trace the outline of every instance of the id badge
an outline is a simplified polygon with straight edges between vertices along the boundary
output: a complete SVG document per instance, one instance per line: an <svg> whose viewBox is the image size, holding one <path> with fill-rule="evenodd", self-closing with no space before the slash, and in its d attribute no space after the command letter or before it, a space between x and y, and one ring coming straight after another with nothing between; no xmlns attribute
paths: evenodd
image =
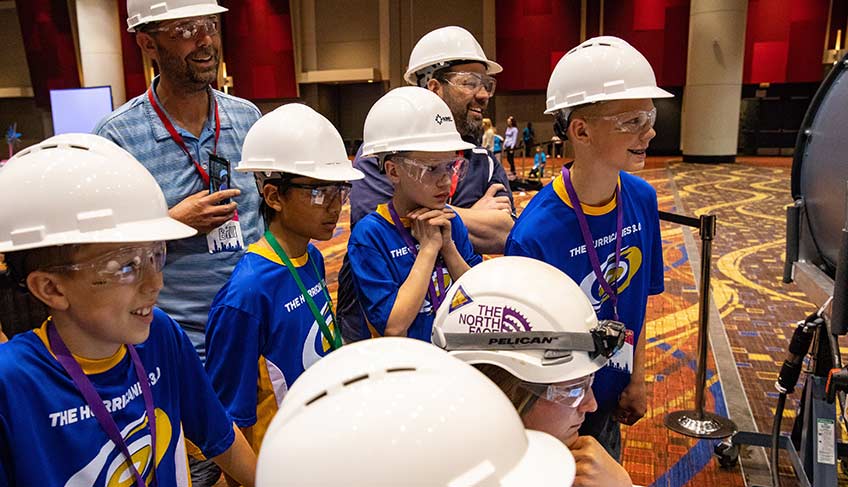
<svg viewBox="0 0 848 487"><path fill-rule="evenodd" d="M607 366L617 370L628 374L632 374L633 367L634 347L634 335L633 331L628 329L626 332L625 342L621 349L614 355L610 359Z"/></svg>
<svg viewBox="0 0 848 487"><path fill-rule="evenodd" d="M207 234L207 242L209 253L230 252L237 252L244 249L244 245L242 233L237 216L233 219L228 221Z"/></svg>

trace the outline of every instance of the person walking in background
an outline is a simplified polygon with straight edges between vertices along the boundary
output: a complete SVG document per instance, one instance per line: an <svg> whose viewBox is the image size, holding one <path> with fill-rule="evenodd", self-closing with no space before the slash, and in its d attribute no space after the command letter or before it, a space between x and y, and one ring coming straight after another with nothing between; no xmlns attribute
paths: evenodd
<svg viewBox="0 0 848 487"><path fill-rule="evenodd" d="M524 157L529 158L533 153L533 147L532 147L535 143L535 132L532 126L532 122L527 122L527 124L523 131Z"/></svg>
<svg viewBox="0 0 848 487"><path fill-rule="evenodd" d="M504 149L506 152L511 174L513 177L516 175L514 159L514 151L517 141L517 137L518 131L514 116L509 116L507 119L507 127L505 132Z"/></svg>
<svg viewBox="0 0 848 487"><path fill-rule="evenodd" d="M482 127L483 131L482 140L482 146L489 151L493 152L494 146L494 140L495 132L492 123L491 119L485 117L482 121Z"/></svg>
<svg viewBox="0 0 848 487"><path fill-rule="evenodd" d="M502 165L502 161L503 145L504 139L500 134L495 133L493 137L493 149L492 151L498 164L498 165Z"/></svg>

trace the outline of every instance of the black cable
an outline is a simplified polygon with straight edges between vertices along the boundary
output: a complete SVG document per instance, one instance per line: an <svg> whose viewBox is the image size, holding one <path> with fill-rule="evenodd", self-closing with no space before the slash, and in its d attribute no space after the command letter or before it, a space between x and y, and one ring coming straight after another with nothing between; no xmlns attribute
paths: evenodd
<svg viewBox="0 0 848 487"><path fill-rule="evenodd" d="M782 419L787 395L786 393L780 393L779 396L773 424L771 439L771 463L773 487L779 487L779 442Z"/></svg>

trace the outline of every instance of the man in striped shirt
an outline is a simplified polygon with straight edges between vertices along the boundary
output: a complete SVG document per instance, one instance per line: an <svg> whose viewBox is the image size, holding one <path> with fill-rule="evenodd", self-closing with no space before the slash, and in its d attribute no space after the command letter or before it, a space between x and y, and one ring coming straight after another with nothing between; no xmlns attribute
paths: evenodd
<svg viewBox="0 0 848 487"><path fill-rule="evenodd" d="M159 298L159 306L173 317L187 333L201 357L205 361L205 326L210 304L216 292L223 286L241 255L242 251L210 253L207 234L237 216L245 245L257 241L263 230L258 215L259 200L252 174L231 172L231 189L209 194L209 165L210 153L225 159L234 167L241 158L241 148L247 131L260 116L259 110L249 101L230 96L210 87L216 81L221 50L218 15L226 10L214 0L197 0L191 5L163 14L156 10L154 0L128 0L128 24L143 52L157 63L160 73L147 92L129 101L99 123L94 132L112 140L135 156L154 176L165 194L171 217L197 229L198 236L169 243L164 287Z"/></svg>

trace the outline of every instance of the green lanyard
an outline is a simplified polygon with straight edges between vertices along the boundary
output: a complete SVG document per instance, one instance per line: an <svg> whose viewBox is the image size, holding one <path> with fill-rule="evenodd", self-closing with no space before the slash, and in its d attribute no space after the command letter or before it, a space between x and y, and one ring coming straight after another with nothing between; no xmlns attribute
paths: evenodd
<svg viewBox="0 0 848 487"><path fill-rule="evenodd" d="M331 298L328 292L326 284L322 278L313 260L310 260L317 277L322 287L323 292L326 298L330 312L336 327L336 332L334 335L330 330L324 317L318 309L314 301L307 291L299 275L297 270L283 249L269 230L265 232L264 237L289 270L312 313L323 335L330 344L333 350L339 349L342 345L341 335L338 331L338 325L335 319Z"/></svg>

